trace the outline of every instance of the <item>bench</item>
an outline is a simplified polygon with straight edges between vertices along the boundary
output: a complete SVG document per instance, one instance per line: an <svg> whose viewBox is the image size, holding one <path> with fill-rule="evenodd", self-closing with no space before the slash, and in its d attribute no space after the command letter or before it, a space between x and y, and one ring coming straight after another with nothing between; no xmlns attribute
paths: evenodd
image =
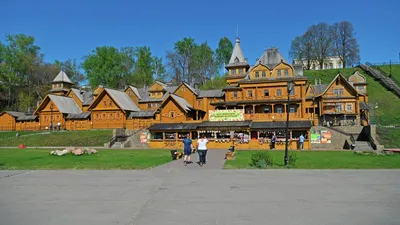
<svg viewBox="0 0 400 225"><path fill-rule="evenodd" d="M400 149L384 149L383 151L391 153L400 153Z"/></svg>

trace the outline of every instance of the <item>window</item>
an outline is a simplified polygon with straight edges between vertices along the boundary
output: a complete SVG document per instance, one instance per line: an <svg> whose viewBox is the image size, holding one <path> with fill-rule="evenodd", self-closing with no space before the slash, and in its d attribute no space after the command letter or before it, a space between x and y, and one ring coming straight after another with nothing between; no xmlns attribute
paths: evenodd
<svg viewBox="0 0 400 225"><path fill-rule="evenodd" d="M96 114L96 119L99 120L99 114Z"/></svg>
<svg viewBox="0 0 400 225"><path fill-rule="evenodd" d="M103 119L106 119L106 114L103 114Z"/></svg>
<svg viewBox="0 0 400 225"><path fill-rule="evenodd" d="M107 106L107 102L105 101L103 102L105 107Z"/></svg>
<svg viewBox="0 0 400 225"><path fill-rule="evenodd" d="M347 104L346 109L347 107L347 111L352 111L352 104Z"/></svg>
<svg viewBox="0 0 400 225"><path fill-rule="evenodd" d="M341 112L342 110L342 106L339 102L337 105L336 103L336 110L337 112Z"/></svg>
<svg viewBox="0 0 400 225"><path fill-rule="evenodd" d="M358 86L358 89L362 91L364 90L364 86Z"/></svg>
<svg viewBox="0 0 400 225"><path fill-rule="evenodd" d="M310 88L309 94L312 95L313 93L311 89Z"/></svg>
<svg viewBox="0 0 400 225"><path fill-rule="evenodd" d="M248 90L248 97L251 97L249 98L253 97L252 92L252 90Z"/></svg>
<svg viewBox="0 0 400 225"><path fill-rule="evenodd" d="M268 107L264 107L264 113L270 113L270 108Z"/></svg>
<svg viewBox="0 0 400 225"><path fill-rule="evenodd" d="M60 116L58 114L57 119L58 120L60 120Z"/></svg>
<svg viewBox="0 0 400 225"><path fill-rule="evenodd" d="M262 77L264 77L265 79L266 75L266 71L263 71L262 73Z"/></svg>
<svg viewBox="0 0 400 225"><path fill-rule="evenodd" d="M281 70L277 70L277 76L281 76Z"/></svg>
<svg viewBox="0 0 400 225"><path fill-rule="evenodd" d="M281 89L277 89L277 96L282 96L282 90Z"/></svg>
<svg viewBox="0 0 400 225"><path fill-rule="evenodd" d="M45 121L49 121L48 120L47 116L44 116Z"/></svg>
<svg viewBox="0 0 400 225"><path fill-rule="evenodd" d="M170 112L170 117L173 118L175 117L175 112L173 111Z"/></svg>
<svg viewBox="0 0 400 225"><path fill-rule="evenodd" d="M181 91L185 91L185 87L183 87L182 86Z"/></svg>
<svg viewBox="0 0 400 225"><path fill-rule="evenodd" d="M294 89L295 91L294 87L290 92L290 95L294 95Z"/></svg>
<svg viewBox="0 0 400 225"><path fill-rule="evenodd" d="M235 92L233 94L234 98L238 98L238 94L237 91L233 91Z"/></svg>
<svg viewBox="0 0 400 225"><path fill-rule="evenodd" d="M286 68L284 71L284 76L288 76L288 70Z"/></svg>
<svg viewBox="0 0 400 225"><path fill-rule="evenodd" d="M244 70L245 69L242 68L238 69L238 73L241 74L245 73L244 72Z"/></svg>
<svg viewBox="0 0 400 225"><path fill-rule="evenodd" d="M269 90L264 90L264 97L269 97Z"/></svg>
<svg viewBox="0 0 400 225"><path fill-rule="evenodd" d="M277 113L282 113L283 109L282 111L282 107L277 107L276 110Z"/></svg>
<svg viewBox="0 0 400 225"><path fill-rule="evenodd" d="M112 113L111 115L110 113L110 119L113 119L114 118Z"/></svg>
<svg viewBox="0 0 400 225"><path fill-rule="evenodd" d="M343 88L334 88L333 93L334 91L334 94L338 96L339 95L343 95Z"/></svg>
<svg viewBox="0 0 400 225"><path fill-rule="evenodd" d="M290 106L289 109L290 114L291 113L295 113L296 111L295 107L294 106Z"/></svg>
<svg viewBox="0 0 400 225"><path fill-rule="evenodd" d="M152 104L150 103L148 103L147 106L148 108L152 108Z"/></svg>
<svg viewBox="0 0 400 225"><path fill-rule="evenodd" d="M257 72L259 71L255 72L255 77L258 78L259 78L259 72Z"/></svg>
<svg viewBox="0 0 400 225"><path fill-rule="evenodd" d="M197 105L200 106L202 105L202 100L197 100Z"/></svg>
<svg viewBox="0 0 400 225"><path fill-rule="evenodd" d="M109 104L110 108L112 105L112 101L110 99Z"/></svg>
<svg viewBox="0 0 400 225"><path fill-rule="evenodd" d="M236 69L232 69L234 70L231 70L231 74L234 75L236 74Z"/></svg>

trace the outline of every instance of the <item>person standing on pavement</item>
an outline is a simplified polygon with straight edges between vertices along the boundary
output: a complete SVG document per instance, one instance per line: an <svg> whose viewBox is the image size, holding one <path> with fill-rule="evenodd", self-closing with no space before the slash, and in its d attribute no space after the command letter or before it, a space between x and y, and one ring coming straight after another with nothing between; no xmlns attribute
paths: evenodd
<svg viewBox="0 0 400 225"><path fill-rule="evenodd" d="M191 163L191 158L190 158L192 151L193 148L192 141L190 138L190 134L187 134L186 138L183 140L184 150L184 162L185 166L189 163Z"/></svg>
<svg viewBox="0 0 400 225"><path fill-rule="evenodd" d="M302 151L304 148L304 139L305 139L302 133L299 138L299 145L301 146L299 146Z"/></svg>
<svg viewBox="0 0 400 225"><path fill-rule="evenodd" d="M197 142L197 149L199 157L199 165L202 166L205 164L206 164L206 162L207 146L208 140L204 137L206 136L202 136Z"/></svg>

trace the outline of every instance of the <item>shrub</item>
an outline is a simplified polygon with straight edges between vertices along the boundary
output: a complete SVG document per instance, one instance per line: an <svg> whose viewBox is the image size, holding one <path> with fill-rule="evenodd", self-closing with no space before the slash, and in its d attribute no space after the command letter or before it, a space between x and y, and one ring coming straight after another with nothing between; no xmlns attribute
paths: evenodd
<svg viewBox="0 0 400 225"><path fill-rule="evenodd" d="M268 167L273 165L273 159L271 155L267 152L263 151L259 151L252 154L251 159L251 166L258 168L264 169Z"/></svg>
<svg viewBox="0 0 400 225"><path fill-rule="evenodd" d="M298 161L298 157L295 153L291 153L289 156L288 163L290 167L295 167L296 163L297 159Z"/></svg>

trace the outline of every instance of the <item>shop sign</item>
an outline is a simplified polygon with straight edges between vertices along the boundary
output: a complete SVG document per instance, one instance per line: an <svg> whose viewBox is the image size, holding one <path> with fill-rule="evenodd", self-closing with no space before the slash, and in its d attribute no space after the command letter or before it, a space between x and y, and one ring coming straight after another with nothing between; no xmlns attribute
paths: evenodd
<svg viewBox="0 0 400 225"><path fill-rule="evenodd" d="M140 133L140 141L143 145L144 144L148 143L150 133L143 131Z"/></svg>
<svg viewBox="0 0 400 225"><path fill-rule="evenodd" d="M242 109L234 109L230 110L209 110L209 121L244 121L244 110Z"/></svg>

